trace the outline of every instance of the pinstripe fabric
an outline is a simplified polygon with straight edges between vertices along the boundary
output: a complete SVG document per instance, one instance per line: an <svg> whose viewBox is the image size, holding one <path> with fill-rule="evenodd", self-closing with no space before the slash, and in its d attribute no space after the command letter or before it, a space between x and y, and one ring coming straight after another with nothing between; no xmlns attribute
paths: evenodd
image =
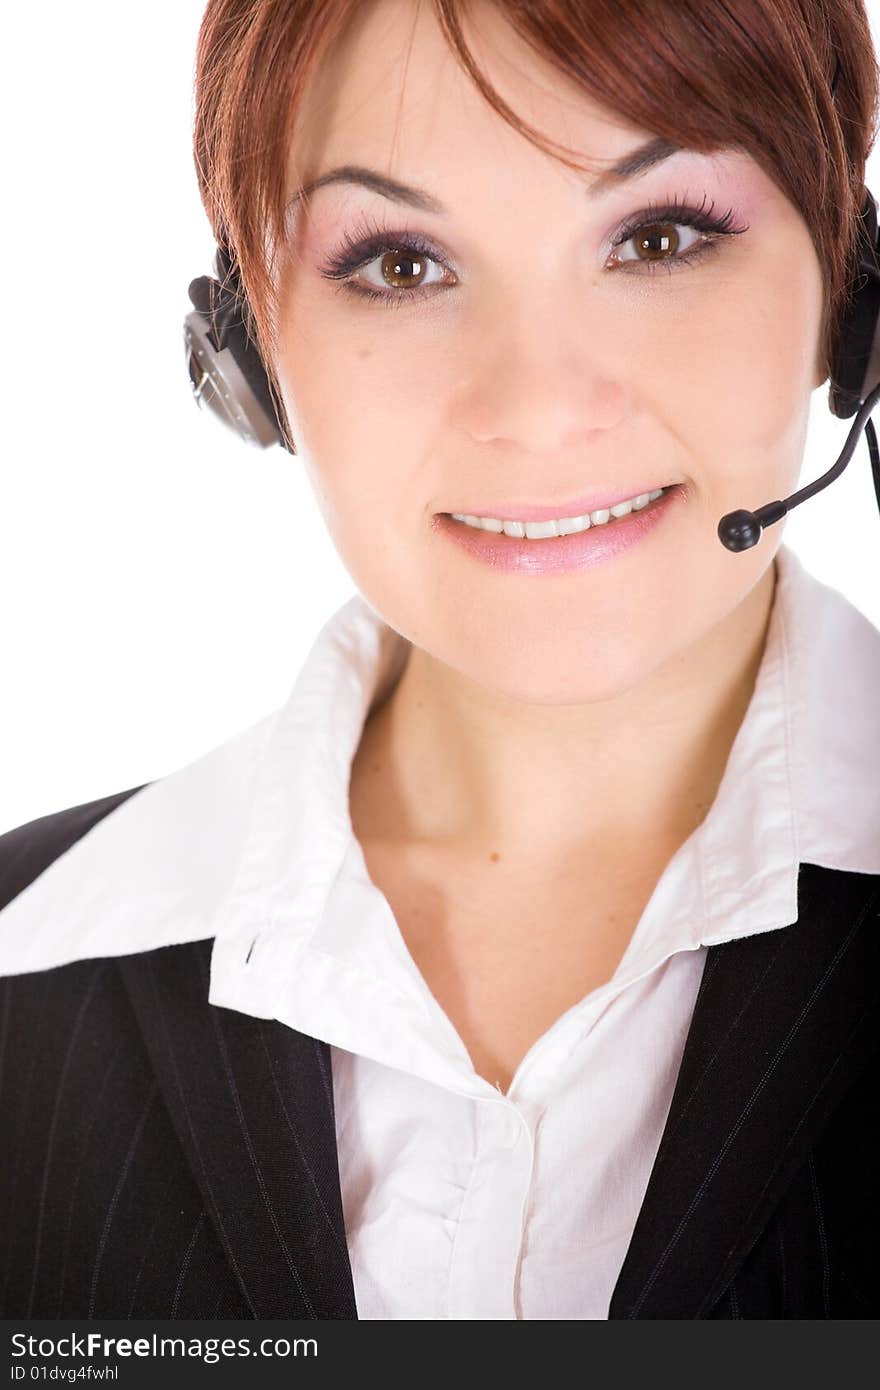
<svg viewBox="0 0 880 1390"><path fill-rule="evenodd" d="M0 1317L357 1318L338 1190L330 1052L325 1044L281 1024L207 1004L211 938L110 959L93 959L0 980ZM880 877L801 865L796 924L710 947L663 1139L609 1310L610 1318L874 1318L880 1310L880 1029ZM131 791L43 818L0 838L0 906L6 902Z"/></svg>
<svg viewBox="0 0 880 1390"><path fill-rule="evenodd" d="M115 964L108 960L87 960L43 972L0 980L0 1317L187 1318L250 1316L176 1141ZM94 825L140 787L33 821L0 837L0 904L6 904Z"/></svg>
<svg viewBox="0 0 880 1390"><path fill-rule="evenodd" d="M636 1228L611 1302L610 1317L669 1317L670 1294L689 1316L812 1317L859 1316L842 1279L880 1310L880 1227L876 1202L880 1156L877 1099L880 1004L880 878L802 865L799 880L799 917L789 929L731 941L710 949L670 1111ZM825 1166L836 1211L826 1230L818 1220L819 1184L812 1175ZM782 1279L775 1252L784 1244L799 1255L788 1263L784 1290L789 1312L781 1311ZM835 1288L828 1263L833 1244Z"/></svg>
<svg viewBox="0 0 880 1390"><path fill-rule="evenodd" d="M195 1245L192 1233L205 1214L199 1193L180 1152L113 961L86 961L39 974L0 981L8 1032L0 1083L0 1305L4 1317L205 1317L222 1294L230 1316L249 1316L214 1231L202 1223Z"/></svg>

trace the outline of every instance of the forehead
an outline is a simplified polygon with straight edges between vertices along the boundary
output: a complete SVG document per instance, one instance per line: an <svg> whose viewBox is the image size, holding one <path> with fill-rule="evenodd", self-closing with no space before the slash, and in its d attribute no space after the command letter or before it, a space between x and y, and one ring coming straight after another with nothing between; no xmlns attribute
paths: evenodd
<svg viewBox="0 0 880 1390"><path fill-rule="evenodd" d="M483 223L516 216L524 237L539 234L546 221L583 214L585 191L607 169L656 136L598 103L522 40L493 4L476 0L462 21L466 43L485 78L518 117L550 141L573 153L585 172L569 168L521 134L490 105L458 61L438 25L432 5L411 0L370 0L357 6L352 21L311 79L303 99L285 170L286 223L292 231L304 210L293 196L303 185L340 166L359 166L430 192L435 204ZM668 174L680 181L693 180L696 198L704 190L757 205L778 204L783 195L747 151L725 147L707 155L684 149L670 158ZM607 198L626 198L639 185L641 174L627 183L612 181L595 200L595 212L603 216Z"/></svg>
<svg viewBox="0 0 880 1390"><path fill-rule="evenodd" d="M359 6L345 33L311 78L301 106L289 165L292 186L333 163L373 163L385 168L437 170L483 164L484 159L501 162L515 151L526 157L524 138L492 108L459 63L441 31L432 6L405 0L379 0ZM595 154L602 163L649 136L599 106L544 58L529 48L493 6L478 0L462 21L467 44L488 81L521 118L551 140L570 147L587 161ZM549 158L531 145L533 157Z"/></svg>

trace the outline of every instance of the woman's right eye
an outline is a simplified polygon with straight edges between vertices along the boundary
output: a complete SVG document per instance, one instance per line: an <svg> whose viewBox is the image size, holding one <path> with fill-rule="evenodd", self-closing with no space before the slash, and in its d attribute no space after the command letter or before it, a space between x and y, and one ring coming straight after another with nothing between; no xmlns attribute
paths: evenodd
<svg viewBox="0 0 880 1390"><path fill-rule="evenodd" d="M412 298L418 292L444 282L445 267L433 258L405 244L386 249L377 256L341 277L341 287L370 298ZM433 282L430 278L432 266L439 273ZM365 283L353 277L368 276ZM372 272L375 278L371 280L367 273Z"/></svg>
<svg viewBox="0 0 880 1390"><path fill-rule="evenodd" d="M395 305L403 304L430 292L452 273L432 243L418 233L407 231L389 231L367 224L357 229L361 236L345 236L342 248L320 270L324 277L338 282L338 289L342 292ZM439 274L439 278L430 279L432 266ZM375 278L364 281L363 277L368 270Z"/></svg>

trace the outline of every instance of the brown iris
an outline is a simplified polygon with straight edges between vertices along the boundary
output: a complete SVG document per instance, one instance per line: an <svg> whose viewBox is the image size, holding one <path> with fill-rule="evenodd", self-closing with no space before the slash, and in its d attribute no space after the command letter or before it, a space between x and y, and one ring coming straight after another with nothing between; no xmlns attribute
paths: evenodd
<svg viewBox="0 0 880 1390"><path fill-rule="evenodd" d="M664 257L665 253L676 254L679 243L679 238L674 224L657 222L647 226L632 238L641 259L652 260Z"/></svg>
<svg viewBox="0 0 880 1390"><path fill-rule="evenodd" d="M381 256L380 267L383 279L394 288L406 289L414 287L406 281L419 277L424 269L424 260L417 256L410 256L397 251L390 251Z"/></svg>

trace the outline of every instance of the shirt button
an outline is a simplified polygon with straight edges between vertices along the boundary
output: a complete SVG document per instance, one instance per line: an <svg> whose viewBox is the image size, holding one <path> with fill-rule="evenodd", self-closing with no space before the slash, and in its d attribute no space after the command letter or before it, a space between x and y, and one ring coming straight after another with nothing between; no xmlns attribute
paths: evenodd
<svg viewBox="0 0 880 1390"><path fill-rule="evenodd" d="M521 1136L522 1128L522 1120L512 1108L493 1103L493 1112L489 1117L489 1132L491 1140L499 1150L510 1151L515 1148Z"/></svg>

